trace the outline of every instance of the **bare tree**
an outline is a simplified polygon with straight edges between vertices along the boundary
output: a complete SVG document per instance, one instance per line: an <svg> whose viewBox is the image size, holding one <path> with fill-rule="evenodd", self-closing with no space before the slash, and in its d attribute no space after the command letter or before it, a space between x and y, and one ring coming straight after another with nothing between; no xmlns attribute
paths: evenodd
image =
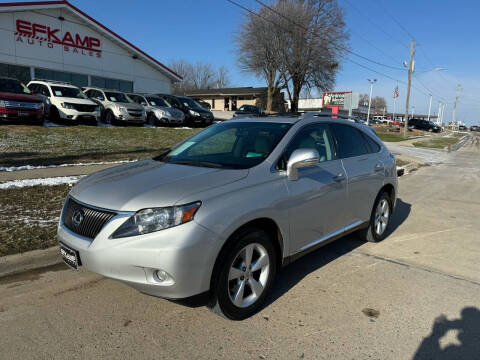
<svg viewBox="0 0 480 360"><path fill-rule="evenodd" d="M250 13L246 15L246 20L242 25L239 33L236 39L238 46L237 54L238 58L238 63L243 71L253 73L259 77L264 78L267 84L267 88L266 111L270 113L273 109L273 102L275 94L281 89L285 87L285 67L282 58L281 48L285 46L281 28L274 23L279 20L277 15L266 8L261 8L257 15Z"/></svg>
<svg viewBox="0 0 480 360"><path fill-rule="evenodd" d="M374 112L383 111L383 109L387 110L387 104L385 98L377 96L373 98L372 97L371 108L372 108ZM359 104L361 105L368 106L369 99L369 95L367 94L361 94L360 97Z"/></svg>
<svg viewBox="0 0 480 360"><path fill-rule="evenodd" d="M339 6L336 0L278 0L275 4L266 8L278 15L277 21L284 30L285 45L282 49L282 61L286 69L285 80L287 80L287 90L291 103L291 111L295 112L298 108L298 102L302 88L311 89L315 88L321 91L331 89L335 82L335 76L339 68L339 60L345 53L348 38L343 11Z"/></svg>
<svg viewBox="0 0 480 360"><path fill-rule="evenodd" d="M178 60L170 62L169 66L184 79L181 82L175 83L173 88L173 92L176 93L184 94L190 90L214 88L227 87L230 82L227 69L223 66L221 66L216 70L213 65L207 63L199 62L194 64L183 60Z"/></svg>

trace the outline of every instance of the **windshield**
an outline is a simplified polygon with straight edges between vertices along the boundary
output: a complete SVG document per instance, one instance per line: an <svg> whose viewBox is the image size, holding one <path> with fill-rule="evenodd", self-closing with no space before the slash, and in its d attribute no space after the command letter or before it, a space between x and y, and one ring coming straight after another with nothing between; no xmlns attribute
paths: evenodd
<svg viewBox="0 0 480 360"><path fill-rule="evenodd" d="M290 128L292 124L276 123L248 122L233 122L218 124L210 127L197 134L158 157L155 160L176 164L209 167L237 169L246 169L257 165L264 161L273 150Z"/></svg>
<svg viewBox="0 0 480 360"><path fill-rule="evenodd" d="M3 92L13 93L20 94L31 94L30 90L24 85L20 82L16 80L12 79L1 79L0 77L0 91Z"/></svg>
<svg viewBox="0 0 480 360"><path fill-rule="evenodd" d="M52 91L54 96L59 97L77 98L82 99L87 99L86 95L77 88L69 87L55 86L51 86Z"/></svg>
<svg viewBox="0 0 480 360"><path fill-rule="evenodd" d="M183 104L185 107L192 108L202 108L200 104L197 103L197 102L190 98L179 98L179 99Z"/></svg>
<svg viewBox="0 0 480 360"><path fill-rule="evenodd" d="M168 102L163 99L154 97L148 97L146 98L150 105L153 106L171 107L171 106Z"/></svg>
<svg viewBox="0 0 480 360"><path fill-rule="evenodd" d="M132 102L124 93L116 92L105 92L105 95L109 101L114 102L126 102L124 103Z"/></svg>

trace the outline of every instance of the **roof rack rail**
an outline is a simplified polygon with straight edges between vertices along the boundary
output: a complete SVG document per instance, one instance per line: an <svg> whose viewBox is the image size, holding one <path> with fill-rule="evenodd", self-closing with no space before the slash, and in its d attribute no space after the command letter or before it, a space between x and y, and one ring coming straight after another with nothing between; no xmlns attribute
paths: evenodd
<svg viewBox="0 0 480 360"><path fill-rule="evenodd" d="M353 116L345 115L341 114L337 114L324 112L313 112L309 114L313 114L310 116L319 117L334 117L346 120L357 123L362 123L359 119ZM303 115L308 114L310 113L306 113Z"/></svg>
<svg viewBox="0 0 480 360"><path fill-rule="evenodd" d="M51 83L59 84L70 85L75 86L70 83L71 82L62 81L52 80L48 79L34 78L33 77L32 81L43 81Z"/></svg>

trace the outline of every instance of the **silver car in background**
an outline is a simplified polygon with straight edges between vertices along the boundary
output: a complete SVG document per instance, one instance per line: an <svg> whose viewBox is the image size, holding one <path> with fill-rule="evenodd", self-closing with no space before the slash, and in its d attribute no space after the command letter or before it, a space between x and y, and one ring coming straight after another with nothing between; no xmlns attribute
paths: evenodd
<svg viewBox="0 0 480 360"><path fill-rule="evenodd" d="M185 116L184 116L183 112L173 107L164 99L154 95L132 93L128 93L129 98L136 103L142 105L146 111L147 121L148 125L156 125L160 124L167 125L183 125Z"/></svg>
<svg viewBox="0 0 480 360"><path fill-rule="evenodd" d="M397 177L394 157L370 128L358 123L323 116L319 114L300 118L242 118L210 126L155 158L104 170L83 179L73 187L64 205L58 229L58 237L62 255L66 263L75 268L82 266L104 276L121 281L147 294L170 299L184 299L207 293L210 307L216 313L231 319L243 319L252 315L261 307L272 287L278 269L293 260L348 233L355 232L367 241L377 242L385 237L395 204L397 191Z"/></svg>

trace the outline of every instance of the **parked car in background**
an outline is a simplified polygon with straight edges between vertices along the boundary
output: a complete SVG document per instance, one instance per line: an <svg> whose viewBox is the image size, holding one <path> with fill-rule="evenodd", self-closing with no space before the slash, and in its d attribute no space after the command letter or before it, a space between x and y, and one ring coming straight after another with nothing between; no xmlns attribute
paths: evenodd
<svg viewBox="0 0 480 360"><path fill-rule="evenodd" d="M210 111L201 107L196 101L189 97L181 96L177 96L166 94L156 94L165 100L174 107L180 110L184 113L185 117L185 124L192 126L203 126L203 127L211 125L213 123L214 119L213 113Z"/></svg>
<svg viewBox="0 0 480 360"><path fill-rule="evenodd" d="M231 319L243 319L252 315L264 304L279 268L309 252L349 233L355 232L364 240L378 242L385 238L395 205L397 189L397 175L394 157L370 127L358 123L321 116L304 117L240 118L214 125L198 133L157 157L101 171L80 180L71 190L64 205L58 228L59 244L64 261L73 268L84 267L99 274L124 282L145 294L172 299L183 299L202 294L210 296L210 306L214 312Z"/></svg>
<svg viewBox="0 0 480 360"><path fill-rule="evenodd" d="M480 131L480 127L476 125L472 125L470 128L470 131L474 131L476 132Z"/></svg>
<svg viewBox="0 0 480 360"><path fill-rule="evenodd" d="M431 132L441 132L442 128L432 122L427 120L413 118L408 120L408 127L414 129L423 130Z"/></svg>
<svg viewBox="0 0 480 360"><path fill-rule="evenodd" d="M146 112L146 120L148 124L153 125L161 124L168 125L180 125L184 123L184 115L182 111L174 108L165 100L157 96L153 95L134 93L127 93L128 97L138 104L142 105Z"/></svg>
<svg viewBox="0 0 480 360"><path fill-rule="evenodd" d="M233 117L246 116L265 116L265 113L263 109L259 107L251 105L242 105L238 110L234 112Z"/></svg>
<svg viewBox="0 0 480 360"><path fill-rule="evenodd" d="M50 120L54 122L58 122L62 121L68 123L73 123L84 122L95 123L99 120L100 114L100 108L96 103L88 99L79 88L68 83L48 80L34 80L29 82L27 86L32 93L42 98L45 109L45 116Z"/></svg>
<svg viewBox="0 0 480 360"><path fill-rule="evenodd" d="M137 124L144 124L146 120L146 113L143 106L135 103L124 93L117 90L112 90L90 87L82 88L85 94L92 100L101 106L102 110L101 119L107 124L113 124L122 123L126 124L130 123Z"/></svg>
<svg viewBox="0 0 480 360"><path fill-rule="evenodd" d="M43 122L44 108L42 99L31 94L30 90L22 83L16 79L7 77L0 77L0 122L15 120L24 120L40 124Z"/></svg>
<svg viewBox="0 0 480 360"><path fill-rule="evenodd" d="M200 106L204 108L204 109L211 110L211 105L207 102L201 99L197 98L193 98L193 100L197 102Z"/></svg>
<svg viewBox="0 0 480 360"><path fill-rule="evenodd" d="M464 125L462 124L458 126L458 129L461 131L465 131L469 129Z"/></svg>

